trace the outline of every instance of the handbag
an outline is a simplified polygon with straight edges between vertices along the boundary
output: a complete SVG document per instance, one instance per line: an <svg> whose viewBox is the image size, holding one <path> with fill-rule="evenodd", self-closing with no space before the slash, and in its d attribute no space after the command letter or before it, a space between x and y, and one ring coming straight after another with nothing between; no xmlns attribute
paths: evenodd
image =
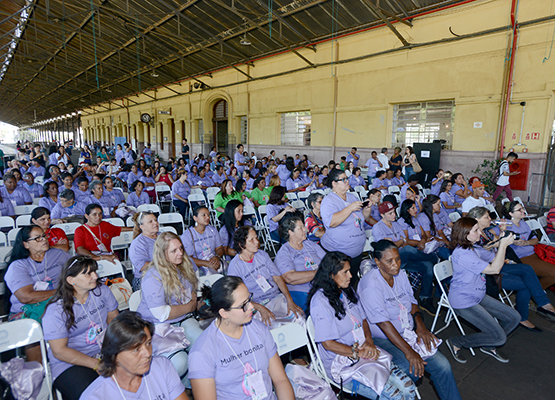
<svg viewBox="0 0 555 400"><path fill-rule="evenodd" d="M329 384L319 377L311 370L302 366L288 363L285 368L285 372L291 383L295 394L295 397L299 399L316 400L336 400L337 398Z"/></svg>
<svg viewBox="0 0 555 400"><path fill-rule="evenodd" d="M190 346L190 342L186 337L184 327L174 326L169 323L165 322L156 325L154 334L152 338L153 355L159 355L167 353L174 353L183 350Z"/></svg>
<svg viewBox="0 0 555 400"><path fill-rule="evenodd" d="M360 359L355 363L348 357L337 355L332 362L331 369L332 379L338 383L342 381L344 384L354 380L364 385L373 389L379 396L388 380L391 373L391 364L392 356L384 350L380 348L380 354L377 360L367 359Z"/></svg>
<svg viewBox="0 0 555 400"><path fill-rule="evenodd" d="M422 170L422 168L417 160L416 160L412 163L413 171L416 173L420 173Z"/></svg>
<svg viewBox="0 0 555 400"><path fill-rule="evenodd" d="M133 293L132 288L129 282L124 278L115 278L113 279L107 279L105 283L110 289L112 293L118 302L118 309L120 310L130 308L128 303L129 299Z"/></svg>
<svg viewBox="0 0 555 400"><path fill-rule="evenodd" d="M43 301L36 303L24 304L21 308L23 312L22 317L24 319L32 319L42 324L42 316L44 315L46 307L51 297Z"/></svg>
<svg viewBox="0 0 555 400"><path fill-rule="evenodd" d="M423 342L419 342L418 337L414 331L410 329L405 328L402 336L405 341L410 345L412 349L420 355L423 360L429 358L434 355L437 351L442 342L442 340L438 338L437 342L433 344L431 350L428 350Z"/></svg>
<svg viewBox="0 0 555 400"><path fill-rule="evenodd" d="M26 400L36 399L40 392L45 374L44 367L37 361L26 362L21 358L14 358L4 363L0 364L0 373L2 377L10 386L4 392L1 398L6 399L14 398ZM8 389L13 394L13 398L8 396Z"/></svg>

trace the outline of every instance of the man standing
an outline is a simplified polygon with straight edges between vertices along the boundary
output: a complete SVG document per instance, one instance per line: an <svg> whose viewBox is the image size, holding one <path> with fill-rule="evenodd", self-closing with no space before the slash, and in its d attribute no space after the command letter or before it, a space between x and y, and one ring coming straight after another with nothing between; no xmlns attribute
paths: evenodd
<svg viewBox="0 0 555 400"><path fill-rule="evenodd" d="M382 165L378 158L377 153L376 151L372 151L371 156L371 158L367 161L366 165L368 168L368 184L371 184L371 180L375 177L376 173L379 169L381 169Z"/></svg>
<svg viewBox="0 0 555 400"><path fill-rule="evenodd" d="M500 163L499 170L499 177L496 183L497 187L493 196L493 202L500 196L503 191L505 191L507 198L511 201L513 201L512 190L511 192L509 177L514 176L520 174L520 171L510 172L510 166L518 157L518 153L510 152L505 160Z"/></svg>
<svg viewBox="0 0 555 400"><path fill-rule="evenodd" d="M234 159L234 163L237 169L238 176L242 176L243 171L244 171L247 164L245 161L245 158L243 154L244 150L244 146L242 144L238 144L237 147L237 151L235 154Z"/></svg>
<svg viewBox="0 0 555 400"><path fill-rule="evenodd" d="M472 194L463 201L462 206L462 216L465 217L473 207L486 207L486 202L483 196L485 189L485 185L481 181L477 180L472 183Z"/></svg>
<svg viewBox="0 0 555 400"><path fill-rule="evenodd" d="M381 153L378 156L378 160L380 161L381 165L379 169L380 170L387 171L389 168L389 160L387 156L388 151L389 150L385 147L381 149Z"/></svg>
<svg viewBox="0 0 555 400"><path fill-rule="evenodd" d="M183 157L186 162L188 165L190 157L189 154L190 149L187 143L187 139L183 139L182 146L182 159Z"/></svg>
<svg viewBox="0 0 555 400"><path fill-rule="evenodd" d="M357 148L355 147L353 147L348 155L347 154L346 161L347 163L352 162L353 162L355 168L358 166L359 156L357 153Z"/></svg>

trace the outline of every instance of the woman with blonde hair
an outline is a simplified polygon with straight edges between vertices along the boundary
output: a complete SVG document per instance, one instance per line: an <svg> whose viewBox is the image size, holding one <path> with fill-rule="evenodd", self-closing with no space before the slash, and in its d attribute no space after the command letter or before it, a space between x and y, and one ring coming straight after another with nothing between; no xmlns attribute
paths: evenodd
<svg viewBox="0 0 555 400"><path fill-rule="evenodd" d="M141 283L141 301L137 310L144 319L156 325L166 323L184 328L185 334L191 345L196 341L202 332L199 323L194 317L194 312L197 308L197 300L196 291L198 286L197 269L185 252L180 237L171 232L162 232L157 238L154 245L153 260L144 271ZM187 369L187 355L181 351L175 356L171 354L165 354L173 363L182 378Z"/></svg>
<svg viewBox="0 0 555 400"><path fill-rule="evenodd" d="M155 214L149 211L143 211L133 215L132 219L134 223L133 236L133 240L130 246L129 253L129 257L132 264L134 277L132 283L133 291L140 290L142 274L153 259L153 254L155 241L159 234L159 225Z"/></svg>

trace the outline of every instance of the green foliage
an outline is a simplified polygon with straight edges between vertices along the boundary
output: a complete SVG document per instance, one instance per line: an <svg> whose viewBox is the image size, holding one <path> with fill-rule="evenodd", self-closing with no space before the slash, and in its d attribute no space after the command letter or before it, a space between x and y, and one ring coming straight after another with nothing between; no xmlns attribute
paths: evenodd
<svg viewBox="0 0 555 400"><path fill-rule="evenodd" d="M496 181L494 181L494 174L498 169L501 163L505 159L499 158L495 160L490 160L486 159L479 165L478 165L476 169L472 170L472 173L477 175L486 186L486 190L492 196L496 188Z"/></svg>

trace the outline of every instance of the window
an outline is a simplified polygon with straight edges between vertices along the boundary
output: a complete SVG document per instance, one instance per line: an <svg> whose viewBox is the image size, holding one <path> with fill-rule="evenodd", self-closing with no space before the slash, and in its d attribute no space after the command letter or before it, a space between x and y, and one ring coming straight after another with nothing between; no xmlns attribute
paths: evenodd
<svg viewBox="0 0 555 400"><path fill-rule="evenodd" d="M309 111L302 112L297 112L281 113L281 145L310 146L311 134L311 115Z"/></svg>
<svg viewBox="0 0 555 400"><path fill-rule="evenodd" d="M440 101L436 102L428 102L405 104L399 104L394 106L392 141L393 147L407 145L411 146L415 143L431 143L435 140L441 140L443 149L450 149L452 145L452 141L455 111L455 105L454 101Z"/></svg>
<svg viewBox="0 0 555 400"><path fill-rule="evenodd" d="M204 120L200 119L198 121L198 129L199 143L204 143L204 134L203 121Z"/></svg>
<svg viewBox="0 0 555 400"><path fill-rule="evenodd" d="M248 144L248 119L245 115L241 117L240 128L240 142L244 144Z"/></svg>

